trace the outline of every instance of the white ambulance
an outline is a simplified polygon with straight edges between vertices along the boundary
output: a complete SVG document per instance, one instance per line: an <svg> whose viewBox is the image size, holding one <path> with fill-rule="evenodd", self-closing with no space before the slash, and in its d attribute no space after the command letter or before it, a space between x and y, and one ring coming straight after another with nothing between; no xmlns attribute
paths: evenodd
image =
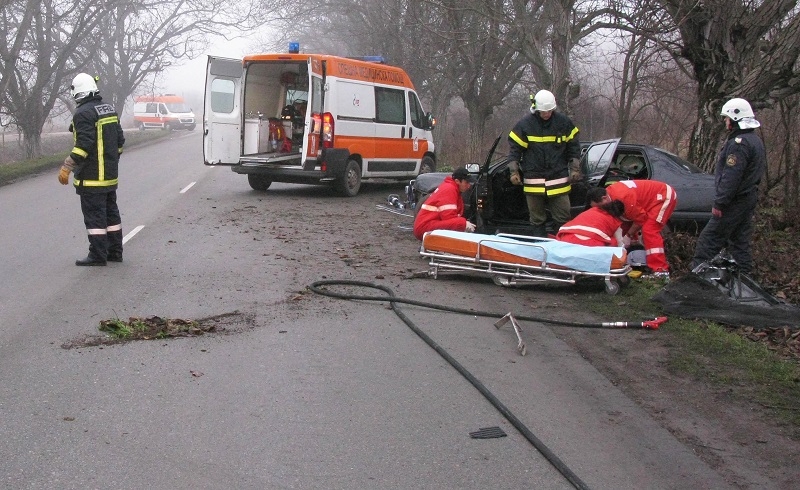
<svg viewBox="0 0 800 490"><path fill-rule="evenodd" d="M274 182L332 185L342 196L357 195L362 182L391 180L404 181L437 168L431 131L435 122L430 113L425 113L408 76L402 69L373 61L314 54L283 53L250 55L241 60L208 57L204 114L204 159L206 165L229 165L234 172L247 175L250 186L256 190L265 190Z"/></svg>
<svg viewBox="0 0 800 490"><path fill-rule="evenodd" d="M196 120L192 109L188 107L183 98L174 94L166 94L135 97L134 102L134 121L139 130L151 128L166 130L183 129L194 130L196 126Z"/></svg>

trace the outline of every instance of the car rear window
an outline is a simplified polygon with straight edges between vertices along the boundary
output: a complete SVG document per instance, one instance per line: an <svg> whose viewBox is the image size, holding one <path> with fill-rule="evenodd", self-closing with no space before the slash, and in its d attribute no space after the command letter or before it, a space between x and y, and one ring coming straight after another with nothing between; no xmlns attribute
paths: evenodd
<svg viewBox="0 0 800 490"><path fill-rule="evenodd" d="M695 165L685 160L674 154L660 148L656 148L655 150L674 162L678 165L691 173L705 173L702 169Z"/></svg>

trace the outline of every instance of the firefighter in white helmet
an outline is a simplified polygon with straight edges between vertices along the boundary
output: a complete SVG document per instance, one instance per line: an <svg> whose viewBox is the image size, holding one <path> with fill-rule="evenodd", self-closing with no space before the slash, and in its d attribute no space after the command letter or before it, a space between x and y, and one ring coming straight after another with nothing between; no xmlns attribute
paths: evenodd
<svg viewBox="0 0 800 490"><path fill-rule="evenodd" d="M549 209L553 222L553 234L557 233L559 227L571 218L569 195L572 183L582 179L580 168L580 146L577 137L578 129L566 115L555 111L556 103L554 95L549 90L541 90L532 97L530 113L517 122L509 135L509 163L510 179L513 185L522 185L526 197L530 222L533 227L533 234L537 236L547 236L547 212Z"/></svg>
<svg viewBox="0 0 800 490"><path fill-rule="evenodd" d="M715 198L712 210L712 217L698 237L692 266L696 267L711 259L724 248L730 253L742 273L749 273L753 266L751 247L753 228L752 221L758 198L758 187L766 166L766 156L764 144L754 130L761 126L754 114L749 102L741 98L733 98L724 104L721 111L728 134L715 166Z"/></svg>
<svg viewBox="0 0 800 490"><path fill-rule="evenodd" d="M95 78L85 73L80 73L74 79L70 88L70 94L77 104L70 129L73 133L74 146L61 167L58 178L62 185L68 185L70 173L74 173L73 183L80 200L89 242L89 253L86 257L75 262L79 266L105 266L107 261L122 262L122 238L121 218L117 203L118 164L125 140L118 116L113 105L102 102Z"/></svg>

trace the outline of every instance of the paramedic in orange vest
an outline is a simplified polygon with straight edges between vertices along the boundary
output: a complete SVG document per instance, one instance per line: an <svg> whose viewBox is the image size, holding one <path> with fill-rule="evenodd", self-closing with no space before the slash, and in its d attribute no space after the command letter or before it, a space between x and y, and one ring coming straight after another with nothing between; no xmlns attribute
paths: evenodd
<svg viewBox="0 0 800 490"><path fill-rule="evenodd" d="M657 276L669 277L669 266L666 258L663 239L661 232L669 219L677 203L677 197L673 188L662 182L651 180L628 180L613 183L605 189L606 193L601 202L606 202L612 200L619 200L623 202L625 211L623 218L631 223L623 223L623 231L632 239L637 239L638 233L642 233L642 242L645 249L647 266ZM593 206L601 203L591 202Z"/></svg>
<svg viewBox="0 0 800 490"><path fill-rule="evenodd" d="M624 212L624 204L618 200L613 200L587 209L560 227L556 238L560 241L587 246L613 246L617 247L624 246L621 225ZM591 203L593 191L603 191L603 188L591 188L587 197ZM602 199L601 193L594 199Z"/></svg>
<svg viewBox="0 0 800 490"><path fill-rule="evenodd" d="M446 178L421 206L415 219L413 233L418 240L422 240L424 233L435 230L445 230L473 232L476 226L463 217L464 206L462 193L468 190L474 182L473 178L464 167L458 167L452 175Z"/></svg>

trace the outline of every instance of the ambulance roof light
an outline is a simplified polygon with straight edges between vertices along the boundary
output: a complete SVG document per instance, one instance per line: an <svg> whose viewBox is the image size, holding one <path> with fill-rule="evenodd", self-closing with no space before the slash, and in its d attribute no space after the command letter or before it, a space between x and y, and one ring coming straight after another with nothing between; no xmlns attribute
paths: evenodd
<svg viewBox="0 0 800 490"><path fill-rule="evenodd" d="M289 42L289 53L293 54L297 54L300 50L300 46L299 42Z"/></svg>
<svg viewBox="0 0 800 490"><path fill-rule="evenodd" d="M386 64L386 59L382 56L364 56L360 57L350 57L350 59L358 60L362 61L375 63L382 64Z"/></svg>

